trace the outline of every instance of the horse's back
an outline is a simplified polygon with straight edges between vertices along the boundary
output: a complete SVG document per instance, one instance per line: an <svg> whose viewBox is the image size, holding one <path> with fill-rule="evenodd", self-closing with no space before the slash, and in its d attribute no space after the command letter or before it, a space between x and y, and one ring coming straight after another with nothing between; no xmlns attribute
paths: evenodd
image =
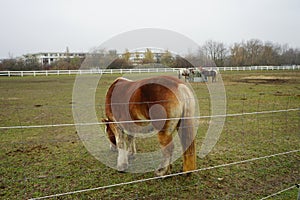
<svg viewBox="0 0 300 200"><path fill-rule="evenodd" d="M156 77L148 78L143 80L131 81L127 79L121 78L116 79L110 87L107 93L106 100L106 114L112 121L114 117L114 119L118 121L121 120L130 120L131 118L138 119L147 119L151 118L149 111L153 105L158 105L166 110L166 117L176 117L173 115L178 115L178 113L174 111L171 112L172 109L175 110L181 105L182 101L182 95L178 88L181 85L186 85L182 81L175 77L169 76L158 76ZM127 109L131 113L124 114Z"/></svg>

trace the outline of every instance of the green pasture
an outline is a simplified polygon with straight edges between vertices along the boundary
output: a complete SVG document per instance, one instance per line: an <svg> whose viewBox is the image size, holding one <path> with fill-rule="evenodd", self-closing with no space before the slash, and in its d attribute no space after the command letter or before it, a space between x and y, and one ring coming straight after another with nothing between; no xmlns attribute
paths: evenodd
<svg viewBox="0 0 300 200"><path fill-rule="evenodd" d="M123 183L150 178L155 176L153 172L141 173L120 173L106 166L96 159L88 152L79 138L75 126L52 126L31 128L27 126L42 125L73 124L72 106L77 106L78 102L72 100L73 86L76 76L64 76L8 77L0 77L0 127L8 127L23 126L23 128L0 128L0 199L27 199ZM283 155L199 171L188 176L182 175L173 177L99 189L56 197L53 199L259 199L282 190L300 182L300 152L294 152ZM218 142L210 154L202 159L198 158L197 163L199 169L281 153L300 149L300 110L296 111L226 117L224 128ZM228 114L256 112L300 108L300 71L250 71L222 72L222 77L226 91L227 109ZM99 122L104 116L104 102L105 92L115 78L122 74L102 75L98 84L95 101ZM209 93L205 83L191 83L197 97L200 109L200 115L211 115ZM148 152L159 149L155 136L149 140L141 139L137 140L137 148L139 152ZM199 119L199 126L196 142L199 151L210 123L209 119ZM269 199L296 199L298 192L296 187ZM182 167L182 160L178 159L172 166L172 173L180 172ZM130 78L140 78L156 74L123 75ZM95 75L88 75L83 78L91 78Z"/></svg>

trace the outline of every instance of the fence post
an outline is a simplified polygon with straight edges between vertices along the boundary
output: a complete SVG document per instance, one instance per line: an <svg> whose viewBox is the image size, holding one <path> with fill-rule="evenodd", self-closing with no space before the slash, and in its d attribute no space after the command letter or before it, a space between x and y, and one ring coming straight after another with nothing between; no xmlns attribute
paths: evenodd
<svg viewBox="0 0 300 200"><path fill-rule="evenodd" d="M296 186L298 189L298 195L297 200L300 200L300 185L298 184L296 184Z"/></svg>
<svg viewBox="0 0 300 200"><path fill-rule="evenodd" d="M36 71L33 71L34 78L36 75ZM20 73L23 74L23 71Z"/></svg>

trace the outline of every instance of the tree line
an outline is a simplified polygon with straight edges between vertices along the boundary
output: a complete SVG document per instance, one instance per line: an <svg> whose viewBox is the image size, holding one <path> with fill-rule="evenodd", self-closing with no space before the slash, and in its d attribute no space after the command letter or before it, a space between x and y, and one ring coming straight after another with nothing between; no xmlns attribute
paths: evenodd
<svg viewBox="0 0 300 200"><path fill-rule="evenodd" d="M287 45L282 45L271 42L264 42L258 39L252 39L244 42L236 43L228 47L223 43L210 40L203 45L200 50L201 51L212 60L214 61L216 65L220 67L225 66L267 66L296 65L300 65L300 50L297 48L292 48Z"/></svg>
<svg viewBox="0 0 300 200"><path fill-rule="evenodd" d="M68 70L79 69L81 64L83 61L83 59L79 57L75 57L73 58L69 58L61 59L50 64L50 65L46 64L42 65L44 64L39 63L37 59L29 59L15 58L3 59L0 63L0 70L3 71L17 71L38 70Z"/></svg>
<svg viewBox="0 0 300 200"><path fill-rule="evenodd" d="M179 56L173 56L167 49L161 56L160 60L156 60L150 50L146 50L144 59L143 59L141 64L153 63L157 62L169 67L190 67L194 66L211 67L218 66L216 67L239 66L271 66L294 65L300 65L300 49L289 47L287 44L283 45L271 42L264 42L258 39L249 39L251 40L244 41L228 46L221 42L210 40L206 41L196 52L189 53L183 57ZM117 68L122 68L122 66L130 67L132 64L128 58L129 56L125 54L120 58L119 58L108 67Z"/></svg>
<svg viewBox="0 0 300 200"><path fill-rule="evenodd" d="M173 67L191 67L195 66L210 67L215 66L219 67L234 66L267 66L296 65L300 65L300 49L289 47L287 44L283 45L271 42L264 42L258 39L252 39L240 42L228 46L221 42L210 40L206 41L196 52L192 52L182 57L177 55L175 56L168 50L160 54L159 59L150 49L146 49L142 58L140 54L130 52L127 50L119 56L116 50L104 50L106 49L96 50L90 54L87 62L85 63L84 59L78 57L61 59L48 65L42 65L35 59L19 59L13 58L5 59L0 62L0 70L46 70L57 69L64 70L79 69L84 64L87 66L93 66L101 68L132 68L136 66L154 63L158 63L164 66Z"/></svg>

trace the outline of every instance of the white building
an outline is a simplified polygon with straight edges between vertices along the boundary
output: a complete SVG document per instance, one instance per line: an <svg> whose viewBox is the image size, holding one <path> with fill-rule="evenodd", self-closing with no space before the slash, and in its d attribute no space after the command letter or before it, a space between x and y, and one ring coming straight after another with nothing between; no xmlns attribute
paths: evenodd
<svg viewBox="0 0 300 200"><path fill-rule="evenodd" d="M57 52L39 52L41 53L28 54L24 55L25 60L36 59L38 62L39 63L43 65L50 65L55 62L61 59L71 59L76 57L83 58L85 57L86 53L75 53Z"/></svg>
<svg viewBox="0 0 300 200"><path fill-rule="evenodd" d="M129 50L130 55L129 60L135 65L142 63L142 62L145 57L145 53L148 51L146 50L150 50L153 55L153 58L155 62L159 63L161 59L161 58L166 52L166 50L161 48L149 47L145 47L147 48L142 48L134 49L130 51ZM174 58L176 55L177 54L171 51L168 51Z"/></svg>

